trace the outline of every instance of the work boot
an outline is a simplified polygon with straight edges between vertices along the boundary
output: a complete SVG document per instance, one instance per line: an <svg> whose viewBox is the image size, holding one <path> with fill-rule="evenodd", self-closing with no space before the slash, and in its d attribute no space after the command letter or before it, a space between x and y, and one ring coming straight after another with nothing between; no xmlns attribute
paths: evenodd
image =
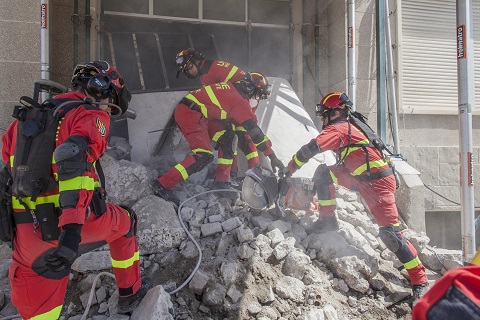
<svg viewBox="0 0 480 320"><path fill-rule="evenodd" d="M427 283L423 283L425 284L413 285L412 288L412 294L413 298L412 303L412 309L415 305L428 290L429 288L429 284Z"/></svg>
<svg viewBox="0 0 480 320"><path fill-rule="evenodd" d="M118 302L117 309L117 313L122 314L132 312L136 308L148 291L154 285L151 279L147 277L142 279L142 283L137 292L131 296L123 297L119 297Z"/></svg>
<svg viewBox="0 0 480 320"><path fill-rule="evenodd" d="M178 206L180 201L179 200L174 194L172 190L168 190L163 187L159 181L155 179L152 184L151 186L155 194L159 196L165 200L173 203L177 206Z"/></svg>
<svg viewBox="0 0 480 320"><path fill-rule="evenodd" d="M230 176L230 184L234 189L241 190L242 184L240 180L238 179L237 174L238 173L231 173Z"/></svg>
<svg viewBox="0 0 480 320"><path fill-rule="evenodd" d="M306 230L307 235L308 234L317 233L324 233L326 232L338 230L339 228L338 222L336 216L331 216L333 217L320 217L313 223L311 227Z"/></svg>
<svg viewBox="0 0 480 320"><path fill-rule="evenodd" d="M214 181L212 184L211 190L222 189L227 189L232 191L219 191L215 193L223 197L233 200L237 200L239 197L239 193L237 190L233 189L230 183L231 182L226 182Z"/></svg>

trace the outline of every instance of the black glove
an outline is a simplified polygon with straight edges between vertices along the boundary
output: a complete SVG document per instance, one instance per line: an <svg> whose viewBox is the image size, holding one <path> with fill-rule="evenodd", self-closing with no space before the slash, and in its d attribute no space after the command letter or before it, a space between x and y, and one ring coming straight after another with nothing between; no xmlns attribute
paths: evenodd
<svg viewBox="0 0 480 320"><path fill-rule="evenodd" d="M292 176L292 174L289 169L288 167L285 167L280 171L279 176L281 177L288 178Z"/></svg>
<svg viewBox="0 0 480 320"><path fill-rule="evenodd" d="M59 237L57 249L51 254L47 255L44 259L46 263L45 266L53 272L60 272L68 268L70 268L77 256L79 244L81 240L81 231L82 225L78 224L67 224L63 226L63 230Z"/></svg>
<svg viewBox="0 0 480 320"><path fill-rule="evenodd" d="M277 172L277 168L280 169L280 172L284 172L283 171L285 167L281 161L276 157L275 153L273 153L268 156L270 158L271 164L272 169L275 174Z"/></svg>

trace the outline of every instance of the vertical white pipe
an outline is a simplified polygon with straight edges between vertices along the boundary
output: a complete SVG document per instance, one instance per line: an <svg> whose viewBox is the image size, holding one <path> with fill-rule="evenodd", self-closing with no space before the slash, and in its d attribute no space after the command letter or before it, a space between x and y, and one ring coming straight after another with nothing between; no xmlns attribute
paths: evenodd
<svg viewBox="0 0 480 320"><path fill-rule="evenodd" d="M357 110L356 109L356 85L355 81L356 77L356 69L355 58L356 54L355 45L355 0L348 0L348 26L347 30L348 60L348 98L352 101L353 105L353 111Z"/></svg>
<svg viewBox="0 0 480 320"><path fill-rule="evenodd" d="M41 57L40 69L41 73L41 79L50 79L50 64L49 35L49 0L42 0L40 5L41 15L40 33ZM41 97L42 102L48 98L47 93L42 92Z"/></svg>
<svg viewBox="0 0 480 320"><path fill-rule="evenodd" d="M476 253L475 243L474 210L473 156L472 137L472 109L475 105L474 59L474 47L472 9L472 0L457 0L456 5L456 18L457 66L458 98L458 108L460 132L460 176L461 198L462 250L462 257L465 264L469 263Z"/></svg>
<svg viewBox="0 0 480 320"><path fill-rule="evenodd" d="M386 0L385 3L386 34L386 40L387 62L387 82L388 104L390 111L390 118L392 121L392 132L394 144L394 149L395 153L400 154L400 146L398 136L398 129L397 114L396 101L395 84L394 75L392 47L391 40L390 19L388 5L388 0Z"/></svg>

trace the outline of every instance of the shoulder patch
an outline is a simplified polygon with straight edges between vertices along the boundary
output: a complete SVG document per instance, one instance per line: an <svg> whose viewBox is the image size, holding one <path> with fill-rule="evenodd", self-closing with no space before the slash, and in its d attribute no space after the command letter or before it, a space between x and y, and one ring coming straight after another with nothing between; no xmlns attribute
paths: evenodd
<svg viewBox="0 0 480 320"><path fill-rule="evenodd" d="M107 128L106 127L105 123L99 118L97 118L96 121L96 126L98 129L102 137L106 135Z"/></svg>

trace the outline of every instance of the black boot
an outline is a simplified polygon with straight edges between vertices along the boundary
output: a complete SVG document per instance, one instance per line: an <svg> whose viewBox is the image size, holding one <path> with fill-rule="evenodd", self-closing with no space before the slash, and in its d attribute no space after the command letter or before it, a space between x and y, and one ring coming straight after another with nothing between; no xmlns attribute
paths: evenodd
<svg viewBox="0 0 480 320"><path fill-rule="evenodd" d="M155 194L159 196L165 200L173 203L177 206L178 206L180 201L179 200L174 194L172 190L168 190L163 187L158 180L154 180L151 186Z"/></svg>
<svg viewBox="0 0 480 320"><path fill-rule="evenodd" d="M237 176L237 174L236 172L232 172L230 175L230 184L234 189L241 190L242 185Z"/></svg>
<svg viewBox="0 0 480 320"><path fill-rule="evenodd" d="M223 189L232 190L230 191L219 191L215 193L218 194L218 195L232 200L237 200L239 197L239 192L235 189L232 188L230 182L223 182L213 181L211 189L214 190L219 189Z"/></svg>
<svg viewBox="0 0 480 320"><path fill-rule="evenodd" d="M429 284L427 283L423 283L425 284L413 285L412 288L412 294L413 298L412 303L412 309L415 305L428 290L429 288Z"/></svg>
<svg viewBox="0 0 480 320"><path fill-rule="evenodd" d="M330 217L320 217L313 223L311 227L306 230L307 234L318 233L322 233L330 231L334 231L339 229L337 218L334 216Z"/></svg>
<svg viewBox="0 0 480 320"><path fill-rule="evenodd" d="M142 279L142 283L140 287L136 293L130 296L126 297L119 297L118 302L117 309L117 313L122 314L132 312L136 308L148 291L154 285L151 279L147 277Z"/></svg>

